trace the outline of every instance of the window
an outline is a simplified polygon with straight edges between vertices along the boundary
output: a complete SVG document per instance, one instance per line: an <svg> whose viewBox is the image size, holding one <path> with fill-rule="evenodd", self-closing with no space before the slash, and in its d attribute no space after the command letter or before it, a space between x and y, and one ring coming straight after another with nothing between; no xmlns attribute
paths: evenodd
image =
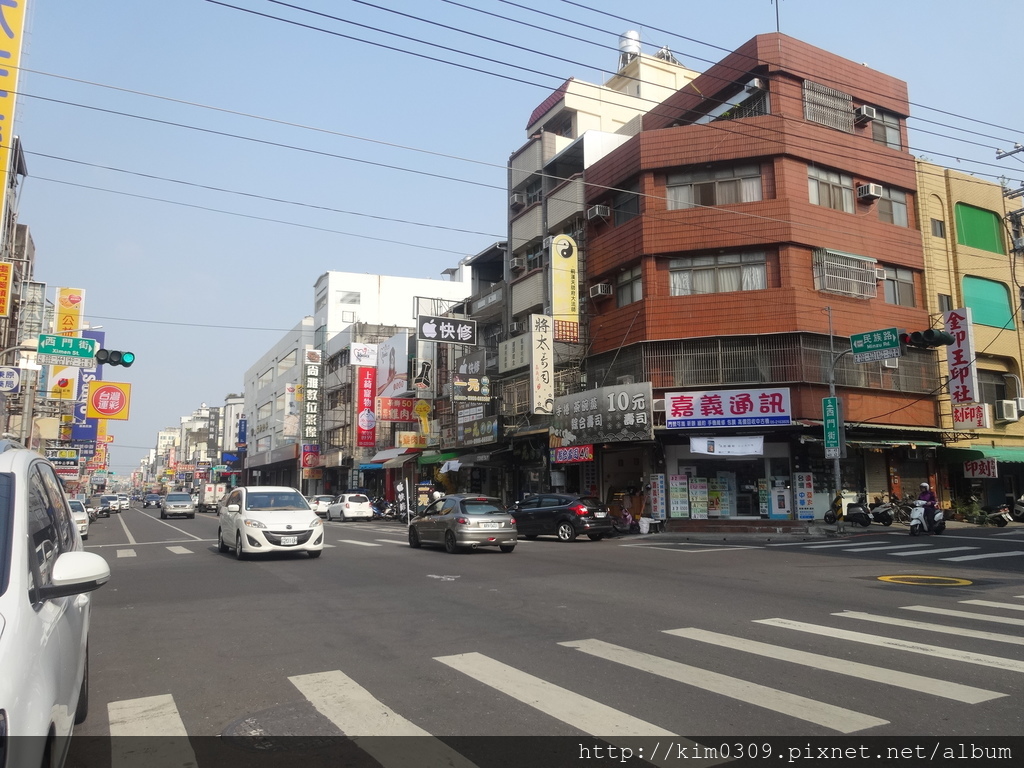
<svg viewBox="0 0 1024 768"><path fill-rule="evenodd" d="M852 97L848 94L810 81L804 81L803 86L804 114L807 120L850 133L854 133L854 110Z"/></svg>
<svg viewBox="0 0 1024 768"><path fill-rule="evenodd" d="M868 299L877 297L877 285L875 277L875 260L860 256L823 249L815 249L813 257L813 262L815 289L828 292Z"/></svg>
<svg viewBox="0 0 1024 768"><path fill-rule="evenodd" d="M277 375L280 375L296 365L298 350L293 350L280 359L277 364Z"/></svg>
<svg viewBox="0 0 1024 768"><path fill-rule="evenodd" d="M872 137L873 141L897 150L902 150L900 130L900 119L896 115L878 110L876 118L872 122Z"/></svg>
<svg viewBox="0 0 1024 768"><path fill-rule="evenodd" d="M914 278L913 273L910 269L888 267L884 269L885 275L884 284L884 296L886 303L911 307L915 307Z"/></svg>
<svg viewBox="0 0 1024 768"><path fill-rule="evenodd" d="M273 380L273 369L269 369L258 377L257 382L257 390L260 390L270 385Z"/></svg>
<svg viewBox="0 0 1024 768"><path fill-rule="evenodd" d="M944 313L947 312L952 311L953 307L952 302L952 296L945 294L938 294L937 298L939 311Z"/></svg>
<svg viewBox="0 0 1024 768"><path fill-rule="evenodd" d="M29 472L27 502L30 556L29 565L33 585L36 589L52 584L52 568L60 554L71 549L74 541L73 525L59 483L50 468L39 463L34 463ZM34 595L32 601L37 602Z"/></svg>
<svg viewBox="0 0 1024 768"><path fill-rule="evenodd" d="M811 166L808 170L809 198L812 204L823 206L850 213L855 211L853 181L850 175Z"/></svg>
<svg viewBox="0 0 1024 768"><path fill-rule="evenodd" d="M1006 392L1006 383L1001 373L983 370L978 370L978 381L980 393L980 401L985 403L994 404L998 401L1007 399Z"/></svg>
<svg viewBox="0 0 1024 768"><path fill-rule="evenodd" d="M639 196L637 187L635 184L622 191L617 193L612 197L613 217L613 224L617 226L631 220L639 215Z"/></svg>
<svg viewBox="0 0 1024 768"><path fill-rule="evenodd" d="M944 221L932 218L931 221L931 233L933 237L941 238L945 238L946 234Z"/></svg>
<svg viewBox="0 0 1024 768"><path fill-rule="evenodd" d="M711 206L758 201L762 200L762 186L759 165L753 164L709 170L703 170L669 175L667 179L667 206L669 210L684 209L699 206Z"/></svg>
<svg viewBox="0 0 1024 768"><path fill-rule="evenodd" d="M539 268L543 266L545 262L546 249L544 247L542 241L538 241L529 247L525 254L527 265L527 271L531 271Z"/></svg>
<svg viewBox="0 0 1024 768"><path fill-rule="evenodd" d="M325 307L327 303L327 294L325 293L317 297L315 304L315 311L319 311Z"/></svg>
<svg viewBox="0 0 1024 768"><path fill-rule="evenodd" d="M617 287L616 292L618 307L642 300L642 268L638 266L620 274L617 280Z"/></svg>
<svg viewBox="0 0 1024 768"><path fill-rule="evenodd" d="M339 304L356 305L360 304L361 298L360 292L354 291L337 291Z"/></svg>
<svg viewBox="0 0 1024 768"><path fill-rule="evenodd" d="M883 186L883 195L878 202L878 210L880 221L906 227L908 226L908 219L906 193Z"/></svg>
<svg viewBox="0 0 1024 768"><path fill-rule="evenodd" d="M257 420L269 419L273 412L273 400L260 406L257 411Z"/></svg>
<svg viewBox="0 0 1024 768"><path fill-rule="evenodd" d="M542 198L542 183L539 178L533 180L525 187L524 192L527 201L527 205L531 205L540 202Z"/></svg>
<svg viewBox="0 0 1024 768"><path fill-rule="evenodd" d="M963 282L963 295L965 306L971 308L973 323L999 328L1014 329L1013 310L1007 285L999 282L965 275Z"/></svg>
<svg viewBox="0 0 1024 768"><path fill-rule="evenodd" d="M1002 218L993 212L960 203L956 203L955 208L955 221L957 233L957 242L964 245L1000 254L1005 253L1002 231Z"/></svg>
<svg viewBox="0 0 1024 768"><path fill-rule="evenodd" d="M763 289L767 287L765 256L764 252L742 253L680 258L670 260L670 296L681 296Z"/></svg>

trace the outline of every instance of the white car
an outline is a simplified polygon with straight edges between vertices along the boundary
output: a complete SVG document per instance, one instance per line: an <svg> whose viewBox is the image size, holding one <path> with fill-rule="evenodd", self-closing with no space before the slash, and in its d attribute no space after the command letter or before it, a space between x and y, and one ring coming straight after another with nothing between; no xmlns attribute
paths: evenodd
<svg viewBox="0 0 1024 768"><path fill-rule="evenodd" d="M68 503L72 513L74 521L83 540L87 540L90 522L88 510L82 501L74 499L69 499Z"/></svg>
<svg viewBox="0 0 1024 768"><path fill-rule="evenodd" d="M244 486L233 489L221 502L218 509L218 549L222 554L232 548L237 559L241 560L252 554L260 553L305 551L311 559L320 557L324 546L324 530L322 521L297 489L277 486Z"/></svg>
<svg viewBox="0 0 1024 768"><path fill-rule="evenodd" d="M313 510L321 517L328 517L328 507L334 502L335 497L331 495L315 495L317 496L308 497L307 500Z"/></svg>
<svg viewBox="0 0 1024 768"><path fill-rule="evenodd" d="M90 593L107 582L111 574L105 559L94 553L85 551L60 481L50 463L37 453L7 441L0 441L0 671L0 755L5 766L62 766L75 725L84 721L88 712Z"/></svg>
<svg viewBox="0 0 1024 768"><path fill-rule="evenodd" d="M131 501L127 494L117 494L121 511L130 510L131 506Z"/></svg>
<svg viewBox="0 0 1024 768"><path fill-rule="evenodd" d="M343 521L359 519L368 520L373 518L373 509L370 500L366 495L359 493L346 493L338 496L336 501L328 507L327 514L328 520L338 519Z"/></svg>

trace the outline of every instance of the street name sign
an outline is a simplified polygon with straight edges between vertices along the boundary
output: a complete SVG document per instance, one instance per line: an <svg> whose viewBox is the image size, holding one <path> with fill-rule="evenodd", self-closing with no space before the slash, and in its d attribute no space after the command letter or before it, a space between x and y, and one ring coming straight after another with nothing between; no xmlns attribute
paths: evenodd
<svg viewBox="0 0 1024 768"><path fill-rule="evenodd" d="M95 354L97 347L97 342L91 339L53 334L41 334L38 338L37 362L42 365L50 365L70 367L92 368L96 366Z"/></svg>
<svg viewBox="0 0 1024 768"><path fill-rule="evenodd" d="M898 328L890 328L852 335L850 339L855 363L863 363L893 358L898 358L902 356Z"/></svg>

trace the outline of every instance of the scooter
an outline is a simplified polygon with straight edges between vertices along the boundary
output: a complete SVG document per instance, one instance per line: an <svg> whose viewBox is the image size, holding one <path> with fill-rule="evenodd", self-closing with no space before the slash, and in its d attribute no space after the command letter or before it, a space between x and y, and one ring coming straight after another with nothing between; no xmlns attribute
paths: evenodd
<svg viewBox="0 0 1024 768"><path fill-rule="evenodd" d="M880 500L875 504L869 506L869 512L872 522L880 523L885 526L889 526L893 523L894 517L894 505L890 502L883 502Z"/></svg>
<svg viewBox="0 0 1024 768"><path fill-rule="evenodd" d="M1018 522L1024 522L1024 494L1015 501L1013 508L1010 512L1013 519Z"/></svg>
<svg viewBox="0 0 1024 768"><path fill-rule="evenodd" d="M915 502L911 511L910 528L909 532L911 536L916 536L924 533L933 534L940 534L945 530L944 513L942 509L936 507L930 526L926 512L926 502L919 500Z"/></svg>
<svg viewBox="0 0 1024 768"><path fill-rule="evenodd" d="M1013 520L1009 510L1009 505L1005 503L997 506L983 506L982 511L986 514L987 524L995 525L999 527L1004 527Z"/></svg>
<svg viewBox="0 0 1024 768"><path fill-rule="evenodd" d="M843 520L847 522L865 527L870 527L873 518L861 503L859 496L856 501L849 504L843 514ZM842 497L837 495L830 508L824 515L824 521L829 524L837 523L842 509Z"/></svg>

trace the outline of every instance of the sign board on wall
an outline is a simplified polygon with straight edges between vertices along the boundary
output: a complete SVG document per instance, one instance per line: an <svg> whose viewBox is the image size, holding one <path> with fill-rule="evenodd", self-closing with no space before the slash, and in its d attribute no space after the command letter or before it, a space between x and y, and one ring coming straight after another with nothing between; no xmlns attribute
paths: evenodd
<svg viewBox="0 0 1024 768"><path fill-rule="evenodd" d="M952 404L977 403L979 390L973 332L973 324L970 308L960 308L943 313L945 330L954 337L954 343L946 348L949 377L949 392Z"/></svg>
<svg viewBox="0 0 1024 768"><path fill-rule="evenodd" d="M666 426L670 429L709 428L756 426L784 426L792 423L789 388L750 389L670 392L665 396L666 414Z"/></svg>
<svg viewBox="0 0 1024 768"><path fill-rule="evenodd" d="M652 390L650 382L643 382L598 388L556 398L551 433L551 446L641 441L653 439Z"/></svg>
<svg viewBox="0 0 1024 768"><path fill-rule="evenodd" d="M984 403L968 403L964 404L952 404L953 426L955 430L970 430L991 428L991 406Z"/></svg>
<svg viewBox="0 0 1024 768"><path fill-rule="evenodd" d="M964 462L964 478L976 478L993 479L998 477L998 463L996 458L986 458L984 459L973 460Z"/></svg>

